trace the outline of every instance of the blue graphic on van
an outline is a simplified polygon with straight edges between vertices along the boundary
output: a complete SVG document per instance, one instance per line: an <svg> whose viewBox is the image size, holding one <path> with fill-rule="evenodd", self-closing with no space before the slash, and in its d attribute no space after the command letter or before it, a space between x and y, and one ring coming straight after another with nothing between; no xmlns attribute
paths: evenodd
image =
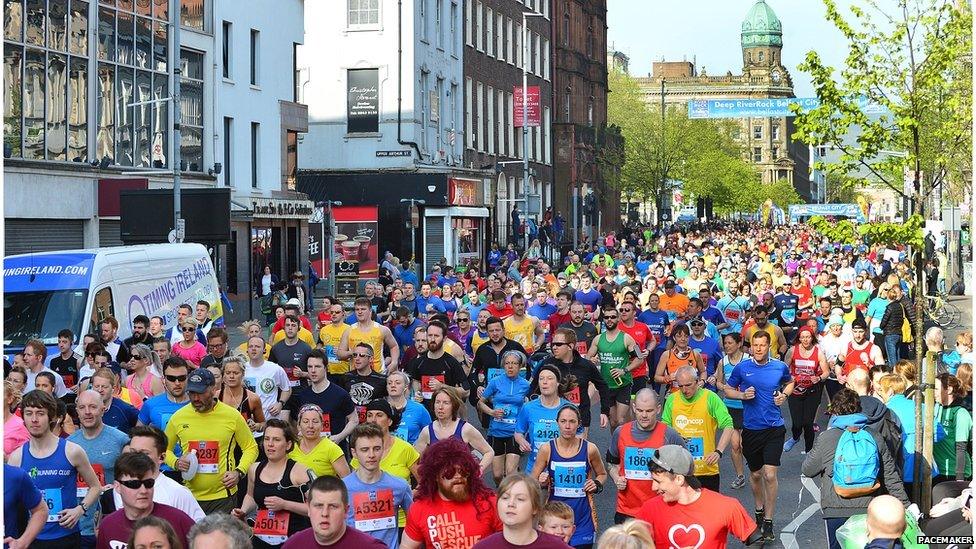
<svg viewBox="0 0 976 549"><path fill-rule="evenodd" d="M88 289L90 282L95 253L72 254L33 254L4 257L4 293L53 290L78 289Z"/></svg>

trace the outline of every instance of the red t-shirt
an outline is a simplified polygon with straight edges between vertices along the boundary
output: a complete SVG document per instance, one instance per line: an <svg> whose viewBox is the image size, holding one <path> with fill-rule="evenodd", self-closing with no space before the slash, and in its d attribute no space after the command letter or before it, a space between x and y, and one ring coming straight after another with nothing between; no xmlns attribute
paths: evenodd
<svg viewBox="0 0 976 549"><path fill-rule="evenodd" d="M756 523L737 500L703 488L700 497L694 502L688 505L673 503L666 503L662 497L655 497L644 504L636 518L646 521L651 524L655 545L659 547L695 547L699 549L725 549L729 534L743 541L756 530Z"/></svg>
<svg viewBox="0 0 976 549"><path fill-rule="evenodd" d="M618 329L623 332L631 336L636 342L638 349L643 350L647 347L649 341L654 341L655 337L646 324L636 321L632 327L628 327L622 322L618 323ZM635 377L647 376L648 372L648 366L646 358L639 366L632 371L632 375Z"/></svg>
<svg viewBox="0 0 976 549"><path fill-rule="evenodd" d="M502 524L497 515L495 495L493 495L486 499L482 499L476 506L474 502L457 502L445 500L439 496L432 499L416 500L409 509L406 519L405 534L428 547L436 547L440 549L470 549L480 540L502 530Z"/></svg>
<svg viewBox="0 0 976 549"><path fill-rule="evenodd" d="M513 315L514 314L514 310L510 304L506 303L506 305L500 310L495 307L493 303L486 307L490 314L503 320Z"/></svg>
<svg viewBox="0 0 976 549"><path fill-rule="evenodd" d="M557 311L551 314L549 318L550 332L553 332L564 324L571 322L571 316L568 310L565 314L562 314Z"/></svg>
<svg viewBox="0 0 976 549"><path fill-rule="evenodd" d="M123 509L120 509L103 518L99 526L97 533L96 549L112 549L123 546L128 542L134 522L127 518ZM188 534L195 522L186 513L173 507L159 503L155 503L151 514L170 524L174 529L179 540L188 546Z"/></svg>

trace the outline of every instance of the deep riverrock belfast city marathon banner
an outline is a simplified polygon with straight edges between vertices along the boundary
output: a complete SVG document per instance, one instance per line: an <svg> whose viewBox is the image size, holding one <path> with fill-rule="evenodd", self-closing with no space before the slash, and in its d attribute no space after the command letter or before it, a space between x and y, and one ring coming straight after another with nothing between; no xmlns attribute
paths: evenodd
<svg viewBox="0 0 976 549"><path fill-rule="evenodd" d="M352 69L347 71L347 133L378 133L378 69Z"/></svg>
<svg viewBox="0 0 976 549"><path fill-rule="evenodd" d="M802 112L807 112L820 106L820 99L814 98L779 98L745 99L693 100L688 101L688 118L697 119L767 117L790 117L794 116L790 109L790 105L798 105ZM868 114L874 114L883 112L883 108L868 101L864 96L857 100L858 107Z"/></svg>

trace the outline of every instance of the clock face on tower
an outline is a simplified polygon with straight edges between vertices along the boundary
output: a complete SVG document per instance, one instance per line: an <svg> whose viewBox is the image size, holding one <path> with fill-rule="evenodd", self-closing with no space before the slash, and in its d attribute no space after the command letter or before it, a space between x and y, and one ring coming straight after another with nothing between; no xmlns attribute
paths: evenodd
<svg viewBox="0 0 976 549"><path fill-rule="evenodd" d="M782 76L781 72L777 69L774 69L771 73L771 78L774 83L778 84L781 82Z"/></svg>

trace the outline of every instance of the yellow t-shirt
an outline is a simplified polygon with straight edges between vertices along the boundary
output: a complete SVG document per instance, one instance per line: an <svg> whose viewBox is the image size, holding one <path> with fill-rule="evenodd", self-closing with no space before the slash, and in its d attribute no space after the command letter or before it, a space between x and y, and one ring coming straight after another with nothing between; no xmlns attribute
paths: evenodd
<svg viewBox="0 0 976 549"><path fill-rule="evenodd" d="M172 451L178 443L185 453L195 449L199 466L196 475L185 483L197 501L209 501L224 498L237 492L236 486L228 490L221 484L221 477L226 472L237 469L245 475L258 456L258 448L252 433L240 412L221 402L217 402L213 410L202 415L191 406L184 406L174 413L168 422L165 432L169 444L163 461L175 470L177 458ZM243 453L239 463L232 462L235 453L232 444L239 446Z"/></svg>
<svg viewBox="0 0 976 549"><path fill-rule="evenodd" d="M380 465L380 469L394 477L401 478L409 484L411 475L410 468L420 459L420 455L412 445L397 437L393 437L393 443L389 451L381 460ZM398 526L401 527L405 526L405 514L401 508L398 514ZM356 470L359 466L358 460L354 458L350 464L352 469Z"/></svg>
<svg viewBox="0 0 976 549"><path fill-rule="evenodd" d="M247 343L245 342L238 346L237 349L241 355L247 356ZM267 343L265 346L264 357L266 360L270 357L271 345Z"/></svg>
<svg viewBox="0 0 976 549"><path fill-rule="evenodd" d="M489 341L487 334L483 338L480 334L476 329L473 335L471 343L472 351L472 356L477 353L478 349L485 343Z"/></svg>
<svg viewBox="0 0 976 549"><path fill-rule="evenodd" d="M304 342L313 348L316 347L312 333L308 329L301 327L298 335L298 339ZM285 331L282 329L275 333L270 344L273 345L285 339Z"/></svg>
<svg viewBox="0 0 976 549"><path fill-rule="evenodd" d="M327 475L336 476L336 472L333 463L338 460L344 458L343 450L329 438L323 437L320 441L310 452L306 453L301 450L300 445L296 443L293 449L288 455L293 460L304 465L310 470L314 472L316 476L325 476Z"/></svg>
<svg viewBox="0 0 976 549"><path fill-rule="evenodd" d="M319 332L319 337L320 343L328 358L328 373L333 375L340 374L345 374L349 372L349 361L339 360L337 350L342 337L345 332L349 330L349 326L343 323L337 324L330 323L323 326Z"/></svg>
<svg viewBox="0 0 976 549"><path fill-rule="evenodd" d="M368 330L364 331L359 327L358 322L349 328L348 337L348 350L352 352L359 343L364 343L370 346L373 350L373 370L377 372L383 372L383 356L384 342L380 323L372 322L371 326Z"/></svg>

